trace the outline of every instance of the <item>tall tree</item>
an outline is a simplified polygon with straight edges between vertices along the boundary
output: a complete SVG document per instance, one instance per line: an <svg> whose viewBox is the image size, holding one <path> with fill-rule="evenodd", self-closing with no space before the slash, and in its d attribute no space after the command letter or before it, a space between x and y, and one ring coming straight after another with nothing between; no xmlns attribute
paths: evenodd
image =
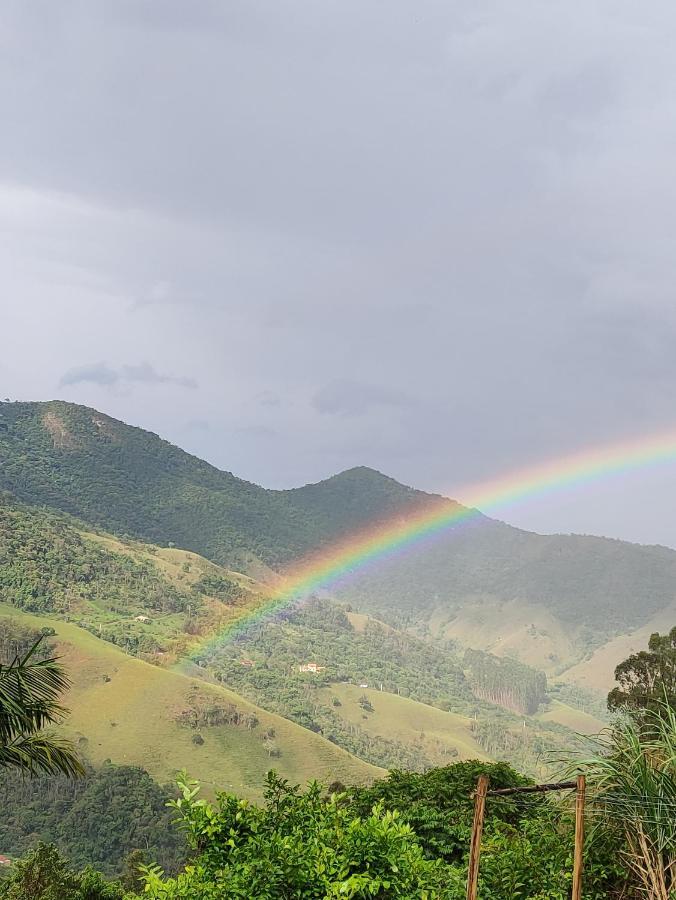
<svg viewBox="0 0 676 900"><path fill-rule="evenodd" d="M641 713L646 710L653 709L665 702L671 706L676 706L676 625L668 634L662 635L655 633L650 637L647 651L641 651L630 656L615 668L615 678L619 685L608 694L608 707L612 710L624 709L630 711Z"/></svg>
<svg viewBox="0 0 676 900"><path fill-rule="evenodd" d="M68 711L58 703L60 695L71 685L69 679L56 658L38 659L37 653L40 643L39 639L29 651L6 665L0 664L0 768L16 768L29 773L60 773L70 776L80 776L84 770L70 743L45 729L60 722Z"/></svg>

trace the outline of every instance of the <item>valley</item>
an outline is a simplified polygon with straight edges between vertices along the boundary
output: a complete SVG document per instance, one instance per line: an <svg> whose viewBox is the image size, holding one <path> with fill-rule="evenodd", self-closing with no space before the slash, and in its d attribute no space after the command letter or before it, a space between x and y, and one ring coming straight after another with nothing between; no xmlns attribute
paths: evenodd
<svg viewBox="0 0 676 900"><path fill-rule="evenodd" d="M93 763L110 759L140 764L162 781L172 777L184 761L205 782L251 795L269 764L302 781L314 774L340 780L347 771L355 781L383 768L425 769L449 759L493 757L510 761L535 774L548 771L548 754L579 743L577 735L603 727L601 696L623 654L671 616L676 554L664 548L646 548L593 538L530 535L484 517L412 554L377 563L321 596L311 596L295 608L255 622L256 609L265 607L286 559L308 547L311 533L320 541L426 504L439 506L453 501L422 495L370 470L355 470L297 491L269 492L220 472L155 437L83 408L58 404L2 404L2 505L0 509L0 598L4 615L51 623L75 675L67 731L79 740ZM262 723L253 731L237 726L212 725L200 744L174 721L197 677L202 691ZM220 641L218 635L239 620L253 623L235 640ZM641 573L643 604L633 604L629 592ZM265 548L249 536L264 520ZM514 690L534 694L521 710ZM205 524L218 520L217 536L206 537ZM297 523L294 543L286 540L288 521ZM75 483L68 473L77 466L86 471ZM360 698L374 696L371 710L360 707ZM311 661L320 667L317 673L299 671ZM174 540L188 526L184 547ZM238 562L239 568L223 567L225 558Z"/></svg>

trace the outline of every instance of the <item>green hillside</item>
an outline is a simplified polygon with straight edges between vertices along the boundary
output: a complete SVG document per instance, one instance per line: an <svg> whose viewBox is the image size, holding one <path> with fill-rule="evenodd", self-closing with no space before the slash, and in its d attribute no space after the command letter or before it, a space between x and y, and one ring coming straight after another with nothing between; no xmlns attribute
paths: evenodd
<svg viewBox="0 0 676 900"><path fill-rule="evenodd" d="M354 527L405 515L423 505L435 507L452 501L418 492L367 468L352 469L318 484L287 491L269 491L222 472L148 432L124 424L94 410L58 401L46 403L0 403L0 487L30 504L61 510L115 534L184 548L248 574L263 574L261 564L277 568ZM373 565L339 588L338 595L371 614L422 634L452 638L465 645L519 657L527 663L559 674L611 638L639 628L676 600L676 552L663 547L646 547L596 537L533 534L478 515L472 522L439 537L411 553Z"/></svg>
<svg viewBox="0 0 676 900"><path fill-rule="evenodd" d="M153 759L161 757L161 776L181 766L181 745L171 739L172 752L160 753L155 742L167 722L147 716L135 697L114 689L123 680L110 674L107 654L122 651L146 663L143 679L151 683L180 661L180 672L158 682L159 709L174 708L176 721L193 731L189 739L202 740L201 717L212 725L246 721L250 704L286 719L375 766L424 770L469 747L480 748L489 740L492 754L518 758L530 772L537 767L536 755L549 725L532 720L527 738L514 745L509 733L521 721L491 704L498 703L518 713L535 712L547 698L545 675L518 663L475 651L462 653L452 645L427 641L362 615L346 611L331 600L314 598L280 617L261 622L235 641L206 641L233 618L248 613L265 600L265 589L250 578L178 548L165 548L90 531L76 520L54 512L26 506L6 494L0 496L0 601L50 627L55 620L76 649L86 637L89 654L96 652L95 677L70 650L75 678L72 722L94 763L107 758L143 765L155 774ZM207 679L229 690L227 708L207 716L205 699L185 705L185 675ZM379 714L374 717L371 710L341 706L339 689L364 683L379 687ZM259 746L259 757L275 762L282 751L275 728ZM228 732L231 750L244 742L241 757L248 757L249 729L236 727ZM196 747L212 769L211 750L219 748L217 735L206 744L183 743L194 757ZM394 710L401 703L403 729L388 727L382 702ZM131 742L132 756L126 755L129 723L143 722ZM499 740L483 726L498 716L502 730ZM313 660L321 667L319 673L303 673L300 668ZM561 747L570 741L571 734L562 730L557 737ZM471 718L475 736L468 740L466 723ZM317 774L312 761L306 760L308 773ZM234 776L246 784L245 772ZM90 744L93 729L98 739Z"/></svg>
<svg viewBox="0 0 676 900"><path fill-rule="evenodd" d="M270 492L217 469L148 432L127 425L94 410L59 401L44 403L0 403L0 486L31 505L44 505L73 515L93 525L160 544L172 544L201 553L223 563L249 561L253 555L273 564L283 562L308 547L311 530L306 516L294 509L283 494Z"/></svg>
<svg viewBox="0 0 676 900"><path fill-rule="evenodd" d="M311 778L362 782L375 776L379 770L355 758L318 735L259 708L224 687L161 668L132 657L74 625L54 618L24 614L5 604L0 604L0 613L33 628L53 627L57 649L74 684L65 701L72 711L62 729L95 766L109 760L117 764L142 766L160 783L170 782L182 768L212 787L232 789L243 796L258 797L267 771L273 767L293 782L304 782Z"/></svg>

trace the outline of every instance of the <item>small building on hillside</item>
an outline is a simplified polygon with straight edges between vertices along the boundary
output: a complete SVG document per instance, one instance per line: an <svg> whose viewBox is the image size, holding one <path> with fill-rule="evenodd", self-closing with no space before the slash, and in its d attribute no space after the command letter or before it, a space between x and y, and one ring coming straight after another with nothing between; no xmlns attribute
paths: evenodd
<svg viewBox="0 0 676 900"><path fill-rule="evenodd" d="M12 863L11 859L6 856L2 855L0 855L0 866L2 866L7 867L12 865Z"/></svg>
<svg viewBox="0 0 676 900"><path fill-rule="evenodd" d="M321 666L314 662L308 662L299 666L299 672L303 673L307 673L318 674L326 669L326 666Z"/></svg>
<svg viewBox="0 0 676 900"><path fill-rule="evenodd" d="M144 623L148 623L150 620L148 616L143 615L139 615L135 617L136 621Z"/></svg>

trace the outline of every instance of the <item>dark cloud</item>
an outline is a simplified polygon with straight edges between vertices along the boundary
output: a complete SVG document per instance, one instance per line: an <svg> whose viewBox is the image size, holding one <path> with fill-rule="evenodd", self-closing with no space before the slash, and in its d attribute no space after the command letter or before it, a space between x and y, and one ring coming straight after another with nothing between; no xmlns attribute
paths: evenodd
<svg viewBox="0 0 676 900"><path fill-rule="evenodd" d="M307 0L170 0L10 1L4 5L0 65L0 289L3 332L14 336L2 349L3 394L38 399L60 394L156 431L250 480L277 486L297 484L352 465L367 464L426 489L458 493L465 484L604 441L623 439L672 426L675 404L676 187L673 177L676 7L665 0L645 5L561 0L508 4L493 0L388 0L346 0L326 5ZM540 528L587 530L676 543L672 522L676 487L671 469L654 480L622 484L622 510L608 494L576 493L569 503L515 509L519 522ZM136 366L100 362L73 369L73 360L153 360Z"/></svg>
<svg viewBox="0 0 676 900"><path fill-rule="evenodd" d="M191 389L195 389L199 386L194 379L188 377L168 375L159 373L149 363L143 363L136 365L124 365L117 369L113 369L105 363L96 363L68 370L61 378L59 382L61 386L70 386L87 383L103 386L111 386L119 384L131 384L135 383L172 385Z"/></svg>

